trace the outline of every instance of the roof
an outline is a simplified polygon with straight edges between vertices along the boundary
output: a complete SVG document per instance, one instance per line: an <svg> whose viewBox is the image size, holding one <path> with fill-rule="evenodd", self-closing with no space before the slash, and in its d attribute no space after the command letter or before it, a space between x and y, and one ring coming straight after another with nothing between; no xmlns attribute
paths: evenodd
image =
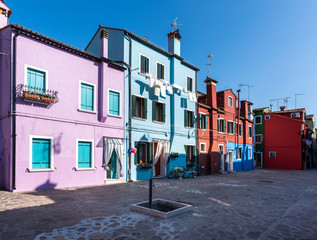
<svg viewBox="0 0 317 240"><path fill-rule="evenodd" d="M5 0L1 0L2 4L4 4L8 9L8 16L9 18L12 13L12 11L4 1Z"/></svg>
<svg viewBox="0 0 317 240"><path fill-rule="evenodd" d="M226 112L218 108L214 108L208 105L201 103L197 102L198 105L202 107L217 111L219 113L224 113Z"/></svg>
<svg viewBox="0 0 317 240"><path fill-rule="evenodd" d="M178 59L185 65L197 71L201 70L200 69L186 61L181 57L178 55L170 53L162 48L161 48L154 44L150 42L147 38L141 37L125 29L115 28L99 25L99 27L97 31L85 49L86 51L92 41L96 36L98 32L101 28L109 29L113 30L122 31L127 35L136 40L153 49L169 57L174 57Z"/></svg>
<svg viewBox="0 0 317 240"><path fill-rule="evenodd" d="M302 112L306 111L305 108L301 108L299 109L295 109L280 111L275 111L271 113L287 113L298 112Z"/></svg>
<svg viewBox="0 0 317 240"><path fill-rule="evenodd" d="M11 24L1 29L1 30L9 27L17 31L20 31L20 34L24 34L24 35L53 46L61 49L68 52L90 59L94 61L104 61L113 66L122 70L126 68L121 65L106 58L99 58L99 57L81 50L74 47L61 42L43 35L26 28L23 27L16 24Z"/></svg>
<svg viewBox="0 0 317 240"><path fill-rule="evenodd" d="M261 111L269 109L269 107L265 107L261 108L253 109L253 112L257 111Z"/></svg>
<svg viewBox="0 0 317 240"><path fill-rule="evenodd" d="M311 115L306 115L306 119L313 119L314 118L314 114L309 114Z"/></svg>
<svg viewBox="0 0 317 240"><path fill-rule="evenodd" d="M217 94L220 93L227 91L231 91L236 97L236 95L233 91L232 89L227 89L219 91L218 90Z"/></svg>

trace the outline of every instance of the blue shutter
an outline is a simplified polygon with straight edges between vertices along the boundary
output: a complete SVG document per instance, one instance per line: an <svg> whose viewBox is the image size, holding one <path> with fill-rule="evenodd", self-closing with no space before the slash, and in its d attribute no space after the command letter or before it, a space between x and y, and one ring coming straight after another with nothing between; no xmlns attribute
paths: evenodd
<svg viewBox="0 0 317 240"><path fill-rule="evenodd" d="M86 110L93 111L94 109L94 86L82 83L81 84L81 109Z"/></svg>
<svg viewBox="0 0 317 240"><path fill-rule="evenodd" d="M45 83L46 76L45 72L40 71L29 68L27 70L27 85L31 88L28 90L35 90L39 92L45 92L46 86L46 81Z"/></svg>
<svg viewBox="0 0 317 240"><path fill-rule="evenodd" d="M34 139L36 138L32 139L32 169L38 169L49 168L51 167L50 160L50 153L51 155L50 145L51 143L49 139Z"/></svg>
<svg viewBox="0 0 317 240"><path fill-rule="evenodd" d="M92 161L91 157L92 149L92 144L89 142L78 142L78 168L88 168L92 167Z"/></svg>
<svg viewBox="0 0 317 240"><path fill-rule="evenodd" d="M115 115L119 116L120 114L120 93L112 91L109 91L109 113Z"/></svg>

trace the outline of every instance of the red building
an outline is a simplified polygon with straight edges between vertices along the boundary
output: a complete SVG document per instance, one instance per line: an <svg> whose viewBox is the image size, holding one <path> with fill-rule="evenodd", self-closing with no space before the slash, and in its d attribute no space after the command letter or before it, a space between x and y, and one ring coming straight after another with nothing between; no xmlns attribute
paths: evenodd
<svg viewBox="0 0 317 240"><path fill-rule="evenodd" d="M241 101L239 110L237 104L237 97L231 89L216 92L216 87L217 81L208 77L205 81L208 94L200 93L198 99L198 112L199 116L198 131L198 143L199 157L198 155L199 164L202 168L205 174L219 173L221 171L234 171L249 170L253 169L253 126L252 103L245 101Z"/></svg>
<svg viewBox="0 0 317 240"><path fill-rule="evenodd" d="M267 113L264 113L264 132L265 136L264 143L264 167L274 169L282 169L303 170L306 163L306 139L307 135L305 130L306 126L305 120L306 112L304 108L302 109L298 109L279 111Z"/></svg>

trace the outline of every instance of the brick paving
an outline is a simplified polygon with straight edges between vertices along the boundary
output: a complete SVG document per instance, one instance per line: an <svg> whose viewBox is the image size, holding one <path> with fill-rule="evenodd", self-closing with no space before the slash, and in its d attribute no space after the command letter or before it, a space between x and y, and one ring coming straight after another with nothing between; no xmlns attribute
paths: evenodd
<svg viewBox="0 0 317 240"><path fill-rule="evenodd" d="M297 171L288 171L266 170L259 169L253 171L207 176L201 176L195 179L159 179L155 180L154 198L160 198L193 204L194 208L192 212L165 220L130 211L130 204L147 200L148 194L148 182L144 181L114 185L109 185L18 193L12 193L0 191L0 240L15 239L110 239L118 240L123 239L268 239L317 239L317 170Z"/></svg>

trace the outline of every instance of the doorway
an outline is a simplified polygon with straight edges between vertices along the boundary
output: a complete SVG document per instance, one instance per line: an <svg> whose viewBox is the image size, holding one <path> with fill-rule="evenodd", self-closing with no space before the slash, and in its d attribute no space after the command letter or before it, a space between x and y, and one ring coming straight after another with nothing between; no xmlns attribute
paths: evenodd
<svg viewBox="0 0 317 240"><path fill-rule="evenodd" d="M155 170L155 176L160 176L161 174L161 165L162 153L154 166ZM154 142L154 157L156 154L158 142Z"/></svg>
<svg viewBox="0 0 317 240"><path fill-rule="evenodd" d="M219 145L220 162L221 171L225 171L224 155L224 147L223 145Z"/></svg>
<svg viewBox="0 0 317 240"><path fill-rule="evenodd" d="M233 152L231 151L229 151L229 171L233 171Z"/></svg>
<svg viewBox="0 0 317 240"><path fill-rule="evenodd" d="M258 168L263 168L263 159L262 155L263 156L261 152L256 152L255 155L255 163L256 161L255 166Z"/></svg>
<svg viewBox="0 0 317 240"><path fill-rule="evenodd" d="M117 179L120 177L118 176L117 175L117 155L115 150L113 150L110 161L109 162L107 166L108 167L107 174L107 179Z"/></svg>

